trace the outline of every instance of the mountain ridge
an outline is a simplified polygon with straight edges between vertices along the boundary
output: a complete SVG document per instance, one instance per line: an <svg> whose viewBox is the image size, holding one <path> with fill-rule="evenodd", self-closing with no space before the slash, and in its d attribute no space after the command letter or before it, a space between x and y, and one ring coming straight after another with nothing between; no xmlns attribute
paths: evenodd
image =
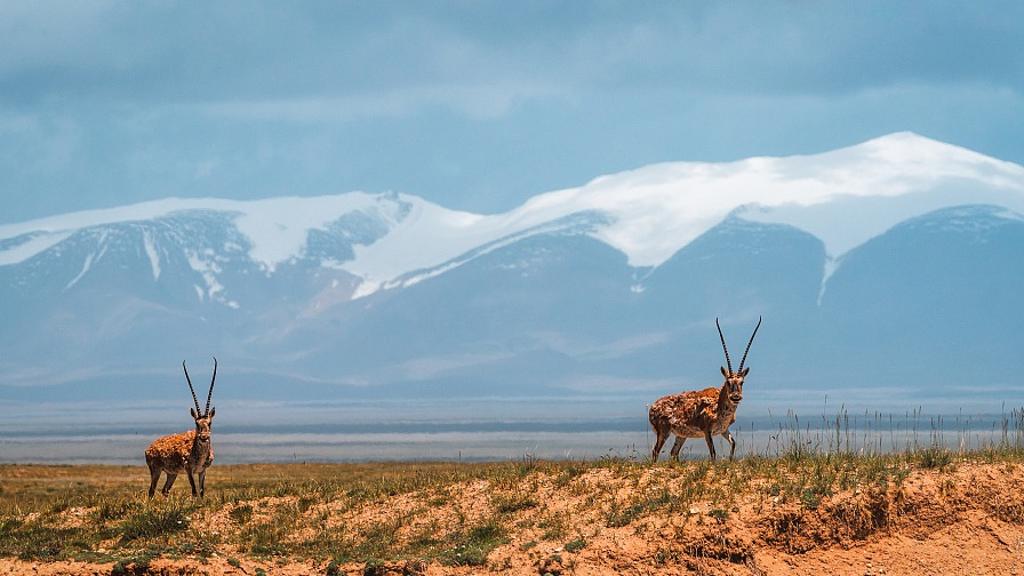
<svg viewBox="0 0 1024 576"><path fill-rule="evenodd" d="M346 248L320 257L320 266L346 271L360 280L348 297L363 298L380 289L402 287L445 272L498 245L556 228L574 215L593 214L603 220L585 232L624 253L635 268L654 268L730 215L761 222L788 224L821 238L836 265L843 254L908 218L959 204L993 203L1024 213L1024 167L909 133L897 133L816 155L750 158L728 163L666 162L595 178L581 187L539 194L509 212L485 215L452 210L409 194L356 192L318 197L287 196L248 201L170 198L132 205L51 216L22 223L0 225L0 266L16 264L55 248L83 229L135 222L156 222L184 214L210 212L224 214L247 243L247 255L268 276L283 264L314 257L316 237L334 234L348 240ZM217 290L215 266L193 254L192 267L206 277L206 292ZM159 257L151 236L144 235L144 245L156 280L159 275ZM870 215L851 224L848 214Z"/></svg>
<svg viewBox="0 0 1024 576"><path fill-rule="evenodd" d="M164 397L178 386L153 379L187 358L207 359L214 353L244 385L227 385L225 394L253 398L424 397L621 394L632 398L716 383L721 351L714 325L718 317L728 337L742 339L761 315L766 319L750 358L759 390L819 391L887 388L887 396L912 398L924 390L965 390L981 381L998 388L1012 387L1023 361L1010 352L1023 316L1015 290L1024 284L1024 265L1017 256L1024 245L1024 169L913 135L901 134L821 155L742 161L731 166L676 162L598 179L582 187L539 195L514 211L490 216L454 211L409 195L356 193L310 198L288 197L257 201L179 200L0 227L0 264L0 287L0 401L42 395L29 389L48 384L61 396ZM710 191L683 187L677 173L701 173ZM696 211L663 230L661 224L686 212L688 198L708 211ZM767 201L753 205L745 200L766 182ZM882 167L872 172L857 164L882 155ZM636 261L661 250L669 255L648 266Z"/></svg>

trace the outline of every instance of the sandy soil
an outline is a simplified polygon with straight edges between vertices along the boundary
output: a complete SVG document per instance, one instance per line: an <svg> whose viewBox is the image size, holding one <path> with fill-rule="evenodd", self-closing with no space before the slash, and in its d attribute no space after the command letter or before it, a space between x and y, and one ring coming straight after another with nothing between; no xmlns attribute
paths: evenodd
<svg viewBox="0 0 1024 576"><path fill-rule="evenodd" d="M591 470L565 486L546 478L512 490L545 502L545 506L513 512L509 520L509 542L491 551L484 567L451 567L414 561L391 563L369 572L363 564L341 565L341 574L411 574L614 575L858 575L1024 575L1024 464L965 464L950 472L917 470L900 486L860 488L827 497L811 508L765 496L764 491L753 491L727 511L713 510L712 503L698 502L685 513L651 512L621 526L608 527L607 501L593 498L599 490L614 500L656 484L661 470L654 468L639 478L620 478L605 470ZM436 493L401 494L374 506L338 512L331 522L354 531L397 515L416 517L398 530L397 538L408 538L427 525L445 531L459 522L488 515L495 492L509 488L478 480L447 491L444 505L425 505ZM202 560L154 560L141 574L255 575L259 569L271 575L326 574L326 563L242 559L238 568L221 556ZM0 575L111 575L112 565L71 562L42 563L0 558ZM569 519L569 534L586 540L585 547L572 551L541 537L536 516L543 514ZM282 502L270 498L252 504L258 515ZM330 502L316 505L307 514L322 514ZM210 520L229 528L220 511Z"/></svg>

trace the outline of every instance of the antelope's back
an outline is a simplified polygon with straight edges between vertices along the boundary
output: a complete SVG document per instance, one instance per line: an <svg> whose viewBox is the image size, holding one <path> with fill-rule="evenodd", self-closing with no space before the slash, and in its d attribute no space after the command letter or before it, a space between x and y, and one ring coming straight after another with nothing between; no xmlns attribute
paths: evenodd
<svg viewBox="0 0 1024 576"><path fill-rule="evenodd" d="M701 390L689 391L662 397L652 404L649 413L649 418L652 424L665 423L670 424L673 428L688 424L687 428L702 425L707 418L705 412L717 405L720 389L713 387Z"/></svg>
<svg viewBox="0 0 1024 576"><path fill-rule="evenodd" d="M164 436L154 440L146 450L145 455L148 462L157 459L166 459L173 456L179 457L183 460L188 458L195 436L195 431L193 430L176 434Z"/></svg>

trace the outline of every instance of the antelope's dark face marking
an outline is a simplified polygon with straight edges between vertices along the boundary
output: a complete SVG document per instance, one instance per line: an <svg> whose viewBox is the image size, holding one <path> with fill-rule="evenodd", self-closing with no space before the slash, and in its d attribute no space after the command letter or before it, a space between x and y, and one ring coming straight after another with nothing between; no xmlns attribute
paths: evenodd
<svg viewBox="0 0 1024 576"><path fill-rule="evenodd" d="M746 376L750 368L746 368L742 371L738 373L731 373L725 367L721 367L721 372L725 379L724 386L729 399L733 404L737 404L743 399L743 384Z"/></svg>
<svg viewBox="0 0 1024 576"><path fill-rule="evenodd" d="M195 409L190 410L192 416L195 422L196 430L196 437L201 441L206 442L210 440L212 431L211 427L215 412L215 407L208 414L201 416L198 415Z"/></svg>

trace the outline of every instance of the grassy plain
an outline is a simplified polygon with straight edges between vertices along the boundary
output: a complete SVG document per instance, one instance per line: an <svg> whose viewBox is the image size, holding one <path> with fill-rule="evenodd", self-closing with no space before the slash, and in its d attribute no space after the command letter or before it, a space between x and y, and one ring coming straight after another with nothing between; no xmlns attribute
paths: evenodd
<svg viewBox="0 0 1024 576"><path fill-rule="evenodd" d="M1005 567L1024 566L1024 449L1009 444L961 454L937 446L900 454L812 453L795 449L778 458L748 457L732 462L692 461L656 464L630 459L548 462L529 458L499 463L262 464L212 467L207 479L208 493L204 501L190 498L186 479L180 478L170 498L145 499L148 477L144 467L0 465L0 559L0 573L132 574L158 573L413 574L480 573L553 574L734 574L813 573L845 553L855 574L890 563L883 573L927 573L932 557L937 569L951 567L942 542L954 543L977 573L999 573ZM932 550L922 558L914 550Z"/></svg>

